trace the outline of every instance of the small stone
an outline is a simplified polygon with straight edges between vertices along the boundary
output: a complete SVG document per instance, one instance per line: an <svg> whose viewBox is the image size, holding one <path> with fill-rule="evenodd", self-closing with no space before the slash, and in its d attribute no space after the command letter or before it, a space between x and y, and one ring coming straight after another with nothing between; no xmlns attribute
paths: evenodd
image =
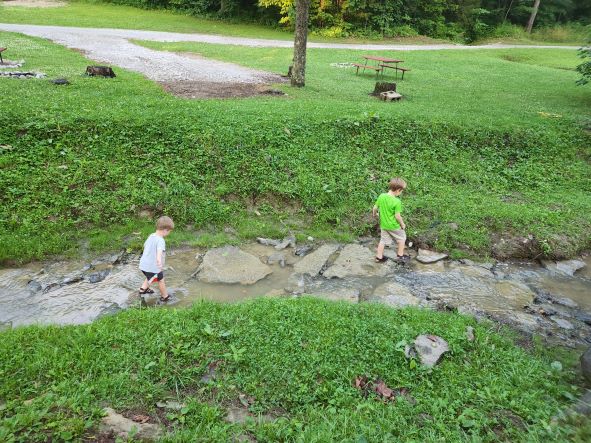
<svg viewBox="0 0 591 443"><path fill-rule="evenodd" d="M308 236L307 239L307 240L311 242L315 240L314 239L312 236Z"/></svg>
<svg viewBox="0 0 591 443"><path fill-rule="evenodd" d="M281 241L281 242L276 245L275 244L275 249L278 250L282 250L286 248L292 246L290 247L295 248L296 244L296 240L295 236L289 236L285 238Z"/></svg>
<svg viewBox="0 0 591 443"><path fill-rule="evenodd" d="M257 237L257 242L265 246L276 246L281 242L278 240L266 238L263 238Z"/></svg>
<svg viewBox="0 0 591 443"><path fill-rule="evenodd" d="M56 78L58 79L51 80L51 83L58 85L65 86L70 84L70 83L67 79L63 78Z"/></svg>
<svg viewBox="0 0 591 443"><path fill-rule="evenodd" d="M550 318L562 329L570 330L574 329L574 327L572 323L567 320L563 319L559 317L554 316Z"/></svg>
<svg viewBox="0 0 591 443"><path fill-rule="evenodd" d="M419 249L418 254L416 258L419 262L427 264L436 262L444 259L448 257L448 255L444 253L440 253L424 249Z"/></svg>
<svg viewBox="0 0 591 443"><path fill-rule="evenodd" d="M297 247L294 252L295 255L298 256L305 256L313 250L313 247L310 245L305 245L303 246Z"/></svg>
<svg viewBox="0 0 591 443"><path fill-rule="evenodd" d="M432 367L437 364L443 354L449 351L449 346L447 342L440 337L433 335L419 335L414 342L414 346L422 365L428 367Z"/></svg>
<svg viewBox="0 0 591 443"><path fill-rule="evenodd" d="M580 358L581 367L581 371L584 378L589 382L591 382L591 347L584 352Z"/></svg>
<svg viewBox="0 0 591 443"><path fill-rule="evenodd" d="M468 326L466 329L466 339L471 342L473 342L475 339L474 330L472 326Z"/></svg>
<svg viewBox="0 0 591 443"><path fill-rule="evenodd" d="M100 432L107 434L113 433L114 435L125 439L133 437L134 439L142 441L157 441L163 434L163 429L158 425L150 423L139 423L127 418L122 415L117 413L111 408L105 408L106 415L102 419L99 429Z"/></svg>
<svg viewBox="0 0 591 443"><path fill-rule="evenodd" d="M42 285L38 282L34 280L32 280L28 282L27 287L30 291L34 292L38 292L42 290Z"/></svg>

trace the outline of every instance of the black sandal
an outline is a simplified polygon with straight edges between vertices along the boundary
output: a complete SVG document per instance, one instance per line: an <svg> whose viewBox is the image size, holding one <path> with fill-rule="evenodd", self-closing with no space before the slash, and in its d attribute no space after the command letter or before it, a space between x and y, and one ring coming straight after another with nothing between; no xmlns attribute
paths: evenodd
<svg viewBox="0 0 591 443"><path fill-rule="evenodd" d="M169 301L171 297L169 294L166 298L163 298L161 295L160 299L161 300L159 301L164 303Z"/></svg>
<svg viewBox="0 0 591 443"><path fill-rule="evenodd" d="M139 293L140 295L149 294L153 294L154 292L155 291L150 288L143 289L141 288L139 289Z"/></svg>
<svg viewBox="0 0 591 443"><path fill-rule="evenodd" d="M375 257L376 264L377 263L383 263L387 261L389 259L385 256L384 256L381 258Z"/></svg>

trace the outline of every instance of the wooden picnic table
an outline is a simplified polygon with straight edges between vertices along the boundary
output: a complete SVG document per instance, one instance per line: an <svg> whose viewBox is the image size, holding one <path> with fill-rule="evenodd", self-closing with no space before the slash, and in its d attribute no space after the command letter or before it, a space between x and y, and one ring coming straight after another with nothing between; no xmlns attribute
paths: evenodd
<svg viewBox="0 0 591 443"><path fill-rule="evenodd" d="M353 65L357 67L356 74L358 74L360 67L364 72L366 68L367 69L371 69L376 71L376 76L383 72L383 68L386 67L393 68L397 71L403 69L398 67L398 63L402 63L403 60L385 57L372 56L368 55L361 56L365 59L365 64L361 64L353 63ZM373 64L368 64L369 60L377 62L375 67Z"/></svg>

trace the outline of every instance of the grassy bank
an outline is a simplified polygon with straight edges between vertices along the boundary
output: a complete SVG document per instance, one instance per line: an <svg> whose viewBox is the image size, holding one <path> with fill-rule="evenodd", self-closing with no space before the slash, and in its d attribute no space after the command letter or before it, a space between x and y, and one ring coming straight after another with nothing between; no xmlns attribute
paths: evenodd
<svg viewBox="0 0 591 443"><path fill-rule="evenodd" d="M327 303L312 299L285 300L261 299L249 303L232 305L200 304L185 310L131 310L84 326L57 328L28 327L0 333L0 440L9 441L77 440L96 436L102 407L109 405L121 413L149 415L151 422L162 422L170 433L163 441L229 441L243 433L262 441L517 441L584 441L583 431L564 425L550 425L550 420L577 392L567 360L561 371L545 356L528 354L488 326L458 315L415 310L396 311L377 305L354 305ZM448 340L451 350L434 370L425 370L404 359L403 345L423 333L437 334ZM382 402L374 393L366 397L352 385L357 376L382 379L392 388L406 387L410 395L391 402ZM226 407L239 405L242 394L252 414L270 414L276 419L267 423L230 424L224 421ZM181 412L158 413L155 402L173 399L187 404ZM217 377L209 384L199 381L210 363L218 361ZM467 325L475 327L476 341L470 342L464 337Z"/></svg>
<svg viewBox="0 0 591 443"><path fill-rule="evenodd" d="M411 238L459 254L488 254L495 235L536 235L542 254L567 256L589 247L589 137L580 129L589 115L590 91L574 86L574 52L537 50L417 53L402 54L413 70L399 88L407 99L399 104L385 104L367 96L375 81L371 75L356 76L352 70L332 67L331 63L360 59L361 51L310 50L307 88L300 90L279 86L290 94L284 98L263 97L239 100L186 100L165 94L159 86L138 75L115 68L118 78L105 80L80 76L89 62L79 54L42 40L1 32L0 37L11 50L10 58L27 60L26 69L39 70L53 77L68 77L72 84L63 88L47 81L0 79L2 149L0 163L2 249L0 261L28 260L78 250L81 241L90 248L120 248L129 232L147 227L140 214L170 214L181 228L177 238L195 238L195 228L218 234L225 225L235 228L243 239L266 234L279 235L291 229L303 235L357 235L369 232L368 209L391 175L405 176L410 185L404 200ZM207 45L185 47L149 44L175 50L197 50L204 55L279 72L288 64L289 50L253 49ZM223 241L215 236L195 241Z"/></svg>

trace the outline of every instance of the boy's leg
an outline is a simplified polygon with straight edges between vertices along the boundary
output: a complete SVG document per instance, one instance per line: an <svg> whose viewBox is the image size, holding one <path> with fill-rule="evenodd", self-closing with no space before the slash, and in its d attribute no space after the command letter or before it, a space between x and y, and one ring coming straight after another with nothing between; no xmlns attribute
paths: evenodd
<svg viewBox="0 0 591 443"><path fill-rule="evenodd" d="M380 259L383 258L383 255L385 247L385 244L381 239L378 245L376 254L376 258Z"/></svg>
<svg viewBox="0 0 591 443"><path fill-rule="evenodd" d="M397 254L400 258L401 257L404 255L405 244L405 240L398 240L397 243Z"/></svg>
<svg viewBox="0 0 591 443"><path fill-rule="evenodd" d="M166 287L164 279L158 281L158 285L161 295L161 299L167 300L169 297Z"/></svg>
<svg viewBox="0 0 591 443"><path fill-rule="evenodd" d="M149 287L148 280L147 278L146 278L141 286L140 290L144 291Z"/></svg>

